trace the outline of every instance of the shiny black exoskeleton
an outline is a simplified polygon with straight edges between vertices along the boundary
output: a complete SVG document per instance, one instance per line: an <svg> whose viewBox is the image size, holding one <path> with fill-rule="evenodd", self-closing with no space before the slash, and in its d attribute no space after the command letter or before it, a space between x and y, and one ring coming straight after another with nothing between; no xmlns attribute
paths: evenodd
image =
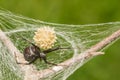
<svg viewBox="0 0 120 80"><path fill-rule="evenodd" d="M23 52L25 60L29 62L30 63L19 63L16 61L18 64L30 64L37 60L37 59L44 60L45 63L49 64L56 65L56 64L48 62L46 58L46 54L51 52L54 51L61 49L71 49L69 48L62 48L58 46L58 47L46 50L41 51L39 47L38 47L30 41L24 38L23 39L25 40L31 44L32 44L32 45L25 48Z"/></svg>
<svg viewBox="0 0 120 80"><path fill-rule="evenodd" d="M24 55L25 60L29 62L29 64L33 62L38 58L40 58L41 60L40 53L41 52L39 48L40 47L34 46L36 45L32 45L30 46L25 48L23 53Z"/></svg>
<svg viewBox="0 0 120 80"><path fill-rule="evenodd" d="M39 58L40 60L44 60L45 63L50 64L56 65L56 64L48 62L46 58L46 54L59 49L64 49L59 47L50 49L42 51L41 52L40 48L33 44L32 45L24 49L24 55L25 61L26 59L29 63L27 64L30 64L34 62L35 60Z"/></svg>

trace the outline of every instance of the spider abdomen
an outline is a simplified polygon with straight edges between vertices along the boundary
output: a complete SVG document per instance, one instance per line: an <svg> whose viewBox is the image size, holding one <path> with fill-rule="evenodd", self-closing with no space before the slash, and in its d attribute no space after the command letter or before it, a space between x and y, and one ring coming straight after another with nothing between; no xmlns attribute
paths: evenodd
<svg viewBox="0 0 120 80"><path fill-rule="evenodd" d="M40 50L37 48L35 47L37 46L27 46L29 47L25 48L23 54L24 52L24 56L25 60L29 61L29 62L34 59L34 58L39 57L40 53L39 55Z"/></svg>

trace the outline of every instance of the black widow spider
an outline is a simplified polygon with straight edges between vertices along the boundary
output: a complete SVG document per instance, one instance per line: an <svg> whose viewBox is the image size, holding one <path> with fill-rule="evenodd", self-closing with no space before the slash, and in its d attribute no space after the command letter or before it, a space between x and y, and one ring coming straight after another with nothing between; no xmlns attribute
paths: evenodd
<svg viewBox="0 0 120 80"><path fill-rule="evenodd" d="M71 49L69 47L67 48L61 48L59 45L58 47L46 50L43 50L43 51L37 46L33 43L25 38L22 37L23 39L33 45L29 46L24 49L23 53L25 60L29 62L30 63L20 63L16 61L18 64L30 64L37 60L39 58L41 60L45 60L43 61L48 64L57 65L53 63L47 61L46 54L47 54L54 51L61 49Z"/></svg>

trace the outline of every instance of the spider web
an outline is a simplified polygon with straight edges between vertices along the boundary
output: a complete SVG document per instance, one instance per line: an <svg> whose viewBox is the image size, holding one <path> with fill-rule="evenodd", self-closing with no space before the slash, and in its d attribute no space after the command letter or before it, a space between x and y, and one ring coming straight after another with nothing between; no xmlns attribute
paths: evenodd
<svg viewBox="0 0 120 80"><path fill-rule="evenodd" d="M25 47L30 45L29 43L21 39L23 38L19 37L22 36L33 42L34 31L41 27L46 26L54 27L57 34L58 40L55 44L55 48L57 46L68 47L72 47L72 49L68 50L61 50L53 52L47 55L47 60L51 62L53 62L57 64L63 62L68 59L72 58L73 60L73 62L70 67L69 66L66 70L57 72L55 75L51 75L44 79L49 80L64 80L68 78L76 69L80 68L83 64L84 59L80 61L82 62L76 63L74 63L74 61L75 57L82 53L83 53L92 46L104 39L104 38L108 36L119 29L120 29L120 22L115 22L98 24L82 25L74 25L56 24L44 22L37 20L21 16L22 15L16 15L8 11L2 10L0 10L0 27L4 32L11 40L20 51L22 53ZM18 67L13 58L6 49L4 45L1 42L0 45L0 49L1 47L0 54L1 59L0 66L0 77L4 80L6 76L6 79L13 80L13 78L19 80L19 79L21 80L20 75L21 77L21 73ZM44 62L40 62L38 59L34 64L38 70L41 70L46 69L53 66L50 65L46 65ZM6 66L5 69L1 69L5 66ZM5 71L6 73L6 74L4 73ZM13 77L10 76L13 75ZM10 73L7 72L9 71Z"/></svg>

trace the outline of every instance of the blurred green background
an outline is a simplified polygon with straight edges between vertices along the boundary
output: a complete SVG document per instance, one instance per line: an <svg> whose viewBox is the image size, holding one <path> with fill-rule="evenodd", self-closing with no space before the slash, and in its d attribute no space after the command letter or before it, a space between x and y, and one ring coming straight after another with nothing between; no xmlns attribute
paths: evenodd
<svg viewBox="0 0 120 80"><path fill-rule="evenodd" d="M111 22L120 21L120 0L0 0L0 7L1 7L15 13L24 15L32 18L37 19L48 22L56 23L69 24L95 24L100 23ZM106 54L95 58L90 61L81 68L77 70L74 74L69 77L68 80L120 80L120 61L119 63L120 57L120 49L119 51L120 45L120 40L118 40L118 41L108 48L104 50Z"/></svg>

